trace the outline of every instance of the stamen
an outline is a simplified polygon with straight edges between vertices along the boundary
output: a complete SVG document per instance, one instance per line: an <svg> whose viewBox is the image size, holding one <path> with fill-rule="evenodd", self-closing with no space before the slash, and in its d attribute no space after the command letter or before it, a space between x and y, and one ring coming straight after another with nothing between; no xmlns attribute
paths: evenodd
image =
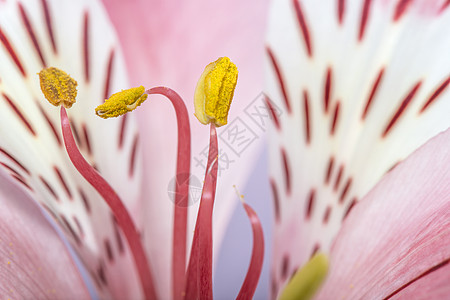
<svg viewBox="0 0 450 300"><path fill-rule="evenodd" d="M142 86L138 87L120 91L112 95L110 98L106 99L104 103L98 106L95 110L96 114L100 117L105 119L113 117L117 117L135 109L140 105L146 100L148 96L145 92L145 88Z"/></svg>
<svg viewBox="0 0 450 300"><path fill-rule="evenodd" d="M329 265L329 261L327 255L320 253L313 256L309 262L303 267L297 271L291 280L288 284L284 289L281 295L280 300L303 300L312 299L316 292L319 288L323 282L327 274Z"/></svg>
<svg viewBox="0 0 450 300"><path fill-rule="evenodd" d="M189 118L188 112L183 100L177 93L170 89L165 87L156 87L146 91L147 94L159 94L168 98L171 102L175 110L177 119L178 141L175 192L174 202L175 202L174 210L173 229L172 266L172 279L173 297L175 300L183 298L183 290L185 285L186 267L186 257L187 241L186 243L189 183L191 148L191 140Z"/></svg>
<svg viewBox="0 0 450 300"><path fill-rule="evenodd" d="M69 108L76 102L77 91L76 88L78 83L65 72L61 70L54 67L49 67L51 68L46 68L40 71L39 76L41 89L45 97L49 102L55 106L59 106L62 104L64 107Z"/></svg>
<svg viewBox="0 0 450 300"><path fill-rule="evenodd" d="M194 99L195 111L195 115L200 122L205 125L212 122L218 127L227 124L227 119L228 113L234 93L235 87L237 82L238 72L236 65L230 61L229 57L223 57L207 65L199 80L196 87Z"/></svg>
<svg viewBox="0 0 450 300"><path fill-rule="evenodd" d="M216 189L218 165L217 159L218 149L217 135L215 125L211 123L210 134L210 142L207 166L202 194L194 234L187 275L187 281L186 286L185 299L212 299L212 215Z"/></svg>
<svg viewBox="0 0 450 300"><path fill-rule="evenodd" d="M104 199L110 208L118 224L127 240L136 266L143 290L145 299L156 299L156 295L149 263L147 258L137 230L131 217L123 203L111 186L107 182L91 165L89 165L80 152L73 137L70 124L66 111L63 106L61 109L61 123L64 142L69 157L75 167L79 172L97 191Z"/></svg>

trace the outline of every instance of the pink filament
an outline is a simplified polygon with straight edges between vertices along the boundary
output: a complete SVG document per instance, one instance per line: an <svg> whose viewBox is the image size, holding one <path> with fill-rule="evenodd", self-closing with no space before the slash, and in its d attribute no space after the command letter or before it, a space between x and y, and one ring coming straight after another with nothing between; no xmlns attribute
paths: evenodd
<svg viewBox="0 0 450 300"><path fill-rule="evenodd" d="M210 142L208 158L204 184L192 245L192 247L187 276L186 290L185 299L212 299L212 215L215 196L217 177L218 164L217 160L218 148L217 135L215 126L211 123L210 134Z"/></svg>
<svg viewBox="0 0 450 300"><path fill-rule="evenodd" d="M262 226L260 221L256 213L250 206L243 202L244 209L245 209L249 219L252 227L253 237L253 247L250 265L248 269L246 277L242 286L236 299L241 300L248 299L252 299L256 289L262 269L263 264L264 252L264 239Z"/></svg>
<svg viewBox="0 0 450 300"><path fill-rule="evenodd" d="M112 188L100 174L90 165L86 161L81 154L73 137L68 117L65 108L61 106L61 123L63 136L66 149L70 159L79 172L97 191L104 199L110 208L117 221L118 226L120 227L128 243L136 266L143 290L145 299L156 299L156 295L149 263L144 251L140 238L132 219L119 197Z"/></svg>
<svg viewBox="0 0 450 300"><path fill-rule="evenodd" d="M146 91L147 94L158 94L163 95L171 101L176 113L178 130L178 141L175 192L174 220L173 233L172 271L173 297L175 300L183 298L183 288L185 284L186 266L186 247L188 199L189 187L191 140L190 133L189 116L185 105L182 99L177 93L170 89L165 87L155 87Z"/></svg>

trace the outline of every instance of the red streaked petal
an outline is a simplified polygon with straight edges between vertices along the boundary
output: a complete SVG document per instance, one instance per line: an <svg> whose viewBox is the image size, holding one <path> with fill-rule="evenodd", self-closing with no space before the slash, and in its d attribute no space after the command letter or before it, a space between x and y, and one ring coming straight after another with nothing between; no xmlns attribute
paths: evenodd
<svg viewBox="0 0 450 300"><path fill-rule="evenodd" d="M252 227L253 237L253 247L250 265L249 266L245 280L242 286L236 299L251 299L255 292L261 273L263 264L264 252L264 237L263 232L262 225L255 211L247 204L243 202L243 206L246 212Z"/></svg>
<svg viewBox="0 0 450 300"><path fill-rule="evenodd" d="M210 128L210 141L208 159L203 190L196 223L188 269L187 274L187 278L185 299L193 299L197 298L204 299L212 299L212 215L216 189L218 165L217 157L218 149L217 135L215 126L211 123Z"/></svg>
<svg viewBox="0 0 450 300"><path fill-rule="evenodd" d="M450 60L441 61L450 45L448 7L442 10L445 0L417 1L375 1L371 0L299 1L302 21L306 19L313 56L305 52L305 42L299 23L299 13L292 1L273 0L270 14L266 46L276 58L280 75L274 69L268 53L266 58L267 82L265 93L277 107L284 107L284 99L290 99L292 114L282 113L278 118L282 129L269 131L270 178L278 190L280 218L276 223L274 233L273 272L275 295L289 280L283 276L284 257L289 255L291 265L303 265L317 248L328 254L344 218L390 169L435 135L450 127L450 97L449 80ZM284 188L285 167L279 153L281 146L285 151L292 184L288 194ZM315 189L313 211L309 212L311 208L309 194ZM279 77L283 78L283 84L287 86L285 96L279 86Z"/></svg>
<svg viewBox="0 0 450 300"><path fill-rule="evenodd" d="M370 193L355 206L346 218L331 250L330 264L331 268L326 282L318 299L359 297L383 299L394 295L401 295L403 289L407 288L446 267L450 258L450 166L450 128L428 142L390 172L380 181ZM439 289L450 282L438 279L433 286ZM440 273L443 277L448 279L447 275Z"/></svg>
<svg viewBox="0 0 450 300"><path fill-rule="evenodd" d="M59 128L59 111L45 101L39 87L38 73L44 64L61 68L78 81L79 85L77 103L70 111L72 123L78 134L82 153L114 187L131 211L138 213L142 174L140 143L133 149L133 139L137 132L137 125L133 116L128 117L127 127L123 130L122 147L118 147L121 120L112 120L107 124L91 113L97 104L104 99L106 86L112 91L129 87L122 52L111 23L100 1L83 0L65 3L55 0L38 0L34 1L3 1L0 5L0 40L0 128L5 129L0 131L0 168L8 173L37 203L54 216L56 221L91 275L99 284L96 288L100 298L138 298L142 296L128 246L121 251L117 246L114 225L108 208L101 198L72 165L64 149ZM84 80L83 37L83 20L85 13L90 16L88 27L90 84ZM132 156L134 160L133 177L127 176ZM106 246L103 240L110 240L111 247ZM114 258L113 262L108 259L110 251ZM126 281L121 274L128 274ZM137 220L140 226L143 220Z"/></svg>

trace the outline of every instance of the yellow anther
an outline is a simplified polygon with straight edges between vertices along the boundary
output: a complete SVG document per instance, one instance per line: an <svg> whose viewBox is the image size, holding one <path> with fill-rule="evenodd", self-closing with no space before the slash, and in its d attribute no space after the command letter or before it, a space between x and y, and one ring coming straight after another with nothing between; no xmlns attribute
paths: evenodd
<svg viewBox="0 0 450 300"><path fill-rule="evenodd" d="M280 300L305 300L313 298L316 292L319 288L326 277L328 271L329 263L328 258L324 253L319 253L314 256L305 266L298 270L288 284L284 289L281 295Z"/></svg>
<svg viewBox="0 0 450 300"><path fill-rule="evenodd" d="M110 98L106 99L104 103L98 106L95 110L98 116L105 119L113 117L117 117L135 109L146 100L148 96L145 92L145 88L142 86L138 87L120 91L112 95Z"/></svg>
<svg viewBox="0 0 450 300"><path fill-rule="evenodd" d="M70 108L76 101L77 92L76 88L78 83L65 72L57 68L51 67L50 68L46 68L40 71L39 75L40 81L40 86L43 93L46 99L52 104L59 107L62 103L63 107Z"/></svg>
<svg viewBox="0 0 450 300"><path fill-rule="evenodd" d="M236 65L230 61L229 57L222 57L206 66L197 84L194 97L195 115L202 124L208 124L213 121L217 127L227 124L227 119L228 113L233 97L238 75L238 71Z"/></svg>

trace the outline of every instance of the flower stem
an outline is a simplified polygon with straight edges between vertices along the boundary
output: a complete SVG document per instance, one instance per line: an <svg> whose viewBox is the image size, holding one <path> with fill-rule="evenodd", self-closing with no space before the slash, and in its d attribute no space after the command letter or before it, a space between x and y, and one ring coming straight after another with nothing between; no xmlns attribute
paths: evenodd
<svg viewBox="0 0 450 300"><path fill-rule="evenodd" d="M187 223L188 202L191 150L191 140L189 118L188 112L182 98L174 91L165 87L155 87L146 91L147 94L159 94L165 96L171 101L176 113L177 118L178 134L177 164L176 171L175 197L173 233L172 262L172 284L173 300L182 299L186 273L186 255Z"/></svg>
<svg viewBox="0 0 450 300"><path fill-rule="evenodd" d="M73 137L68 117L65 108L61 106L61 123L63 136L66 149L70 159L79 172L97 191L104 199L110 208L127 241L135 263L142 286L145 299L156 299L156 295L150 266L138 233L131 217L126 208L114 190L100 174L84 159L79 150Z"/></svg>
<svg viewBox="0 0 450 300"><path fill-rule="evenodd" d="M185 299L212 299L212 217L216 188L218 165L218 148L217 135L215 125L211 122L210 133L210 142L209 151L203 190L192 244L191 254L188 267L186 289Z"/></svg>

